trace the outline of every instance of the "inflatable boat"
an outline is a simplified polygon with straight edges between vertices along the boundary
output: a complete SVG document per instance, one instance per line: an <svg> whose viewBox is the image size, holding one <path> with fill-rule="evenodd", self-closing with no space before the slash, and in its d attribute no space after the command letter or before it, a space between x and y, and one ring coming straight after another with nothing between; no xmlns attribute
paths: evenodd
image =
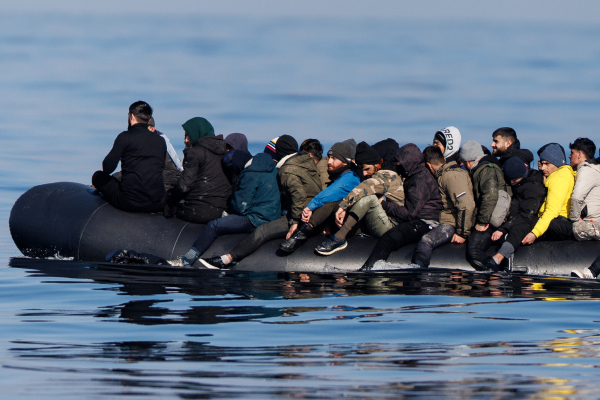
<svg viewBox="0 0 600 400"><path fill-rule="evenodd" d="M173 259L184 254L191 246L205 225L189 223L175 218L165 218L160 214L143 214L120 211L109 205L95 189L79 183L60 182L35 186L23 194L14 204L9 219L10 232L17 247L25 256L39 258L67 258L80 261L105 262L107 255L118 249L125 249L152 254L165 259ZM237 270L263 272L352 272L361 267L376 243L376 239L368 237L350 237L347 249L326 257L316 254L313 249L326 238L318 234L292 254L283 253L278 249L281 239L267 242L235 266ZM600 244L594 241L588 242L565 241L561 242L539 242L520 248L515 255L513 271L533 275L557 275L568 276L571 270L589 266L600 253ZM435 249L430 268L474 270L465 259L466 245L448 244ZM387 263L378 264L376 269L385 270L401 268L410 262L415 245L410 245L393 252ZM227 253L248 234L220 236L205 253L204 257ZM201 267L198 261L193 267ZM488 253L493 254L493 247Z"/></svg>

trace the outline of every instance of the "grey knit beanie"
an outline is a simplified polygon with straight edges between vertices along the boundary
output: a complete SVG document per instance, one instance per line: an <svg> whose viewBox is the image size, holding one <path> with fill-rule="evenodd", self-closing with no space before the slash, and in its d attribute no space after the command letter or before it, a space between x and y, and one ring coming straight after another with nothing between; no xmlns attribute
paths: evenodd
<svg viewBox="0 0 600 400"><path fill-rule="evenodd" d="M330 149L327 154L328 156L332 156L343 162L347 164L351 161L351 154L350 147L346 143L342 142L338 142L333 145Z"/></svg>
<svg viewBox="0 0 600 400"><path fill-rule="evenodd" d="M460 159L464 161L474 161L479 157L484 155L481 145L476 141L470 140L464 143L460 149Z"/></svg>
<svg viewBox="0 0 600 400"><path fill-rule="evenodd" d="M355 159L356 150L357 144L355 140L353 139L349 139L345 140L341 143L345 143L350 149L351 155L351 159Z"/></svg>

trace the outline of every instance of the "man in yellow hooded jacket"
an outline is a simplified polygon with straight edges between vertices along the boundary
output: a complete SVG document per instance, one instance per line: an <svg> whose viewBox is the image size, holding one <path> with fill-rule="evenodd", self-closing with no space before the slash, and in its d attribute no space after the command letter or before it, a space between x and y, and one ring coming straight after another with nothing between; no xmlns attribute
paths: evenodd
<svg viewBox="0 0 600 400"><path fill-rule="evenodd" d="M539 160L541 165L540 170L546 178L544 185L547 189L547 195L538 213L539 219L532 231L523 239L522 244L531 244L537 240L567 240L572 238L572 222L568 219L571 203L571 196L575 181L575 173L570 165L566 164L566 156L563 147L556 143L550 143L545 145L538 150Z"/></svg>

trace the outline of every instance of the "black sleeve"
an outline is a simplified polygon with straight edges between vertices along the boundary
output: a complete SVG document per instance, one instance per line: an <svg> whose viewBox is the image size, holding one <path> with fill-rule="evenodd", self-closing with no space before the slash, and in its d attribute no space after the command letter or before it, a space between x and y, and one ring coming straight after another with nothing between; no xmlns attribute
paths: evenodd
<svg viewBox="0 0 600 400"><path fill-rule="evenodd" d="M426 187L415 185L411 185L406 194L405 199L405 206L400 206L390 202L382 201L382 206L385 212L390 216L403 221L411 221L418 218L424 206L429 199L429 197L426 192L427 191Z"/></svg>
<svg viewBox="0 0 600 400"><path fill-rule="evenodd" d="M103 161L102 165L104 173L110 174L116 169L118 164L127 145L125 135L122 133L117 136L110 152L108 154Z"/></svg>
<svg viewBox="0 0 600 400"><path fill-rule="evenodd" d="M197 177L199 169L201 168L200 163L199 155L196 149L185 149L184 152L183 168L184 168L178 181L174 188L183 193L187 193L191 188Z"/></svg>

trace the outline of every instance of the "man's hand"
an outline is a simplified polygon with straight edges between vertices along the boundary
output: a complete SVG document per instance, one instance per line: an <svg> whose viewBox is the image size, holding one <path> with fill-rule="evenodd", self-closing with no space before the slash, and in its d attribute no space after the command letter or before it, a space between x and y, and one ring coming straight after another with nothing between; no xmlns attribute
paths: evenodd
<svg viewBox="0 0 600 400"><path fill-rule="evenodd" d="M522 245L526 245L534 243L537 238L533 232L529 232L522 241Z"/></svg>
<svg viewBox="0 0 600 400"><path fill-rule="evenodd" d="M297 229L298 228L298 224L295 224L291 225L290 229L286 237L286 240L290 238L294 233Z"/></svg>
<svg viewBox="0 0 600 400"><path fill-rule="evenodd" d="M456 243L461 244L465 242L466 240L466 239L456 234L454 234L453 239L452 237L451 243Z"/></svg>
<svg viewBox="0 0 600 400"><path fill-rule="evenodd" d="M343 225L346 214L346 210L339 208L337 212L336 213L336 224L340 229Z"/></svg>
<svg viewBox="0 0 600 400"><path fill-rule="evenodd" d="M475 227L476 230L482 232L487 230L489 226L489 224L484 225L476 224Z"/></svg>
<svg viewBox="0 0 600 400"><path fill-rule="evenodd" d="M491 239L493 240L491 241L496 241L500 239L504 233L498 230L493 233Z"/></svg>
<svg viewBox="0 0 600 400"><path fill-rule="evenodd" d="M302 222L308 223L312 215L312 211L307 207L303 210L301 218Z"/></svg>

